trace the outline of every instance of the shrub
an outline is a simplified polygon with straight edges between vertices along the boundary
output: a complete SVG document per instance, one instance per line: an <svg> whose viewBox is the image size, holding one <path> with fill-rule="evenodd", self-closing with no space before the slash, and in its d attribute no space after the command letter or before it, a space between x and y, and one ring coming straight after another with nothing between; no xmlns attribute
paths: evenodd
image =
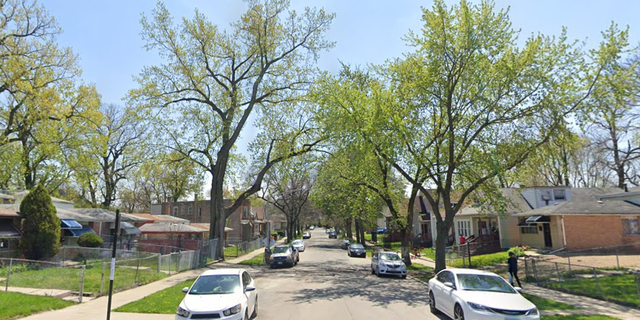
<svg viewBox="0 0 640 320"><path fill-rule="evenodd" d="M25 258L30 259L37 260L49 258L57 254L60 248L61 224L60 220L56 214L56 209L53 204L50 195L42 185L39 185L28 193L21 203L20 208L20 212L25 216L22 228L23 235L20 240L19 247L22 254Z"/></svg>
<svg viewBox="0 0 640 320"><path fill-rule="evenodd" d="M514 253L516 257L520 257L525 256L525 251L530 249L530 247L528 246L517 246L509 249L508 252L512 252Z"/></svg>
<svg viewBox="0 0 640 320"><path fill-rule="evenodd" d="M79 246L84 247L89 247L93 248L102 246L103 240L102 238L101 238L96 234L92 232L88 232L83 234L78 238L77 242Z"/></svg>

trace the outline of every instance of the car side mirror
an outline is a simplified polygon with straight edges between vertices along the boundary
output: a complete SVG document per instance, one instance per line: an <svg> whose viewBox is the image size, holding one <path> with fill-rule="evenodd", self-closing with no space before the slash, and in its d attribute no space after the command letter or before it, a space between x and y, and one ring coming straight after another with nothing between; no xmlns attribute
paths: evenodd
<svg viewBox="0 0 640 320"><path fill-rule="evenodd" d="M182 290L183 293L188 293L189 289L189 287L184 287Z"/></svg>
<svg viewBox="0 0 640 320"><path fill-rule="evenodd" d="M244 288L245 292L254 291L257 289L253 286L250 286L250 285Z"/></svg>
<svg viewBox="0 0 640 320"><path fill-rule="evenodd" d="M444 285L447 287L451 288L455 290L456 289L455 285L451 282L444 282Z"/></svg>

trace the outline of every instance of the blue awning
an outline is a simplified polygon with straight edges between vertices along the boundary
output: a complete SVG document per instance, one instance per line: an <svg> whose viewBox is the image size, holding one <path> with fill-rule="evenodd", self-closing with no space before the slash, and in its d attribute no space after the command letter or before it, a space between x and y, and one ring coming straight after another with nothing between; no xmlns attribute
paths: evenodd
<svg viewBox="0 0 640 320"><path fill-rule="evenodd" d="M79 223L76 221L72 219L61 219L61 228L64 229L75 229L79 230L83 228L83 226Z"/></svg>
<svg viewBox="0 0 640 320"><path fill-rule="evenodd" d="M387 230L387 228L380 228L375 231L378 233L385 233Z"/></svg>
<svg viewBox="0 0 640 320"><path fill-rule="evenodd" d="M81 226L81 229L69 229L65 230L65 235L73 237L78 237L85 233L90 232L96 233L95 232L95 231L89 227L87 226Z"/></svg>

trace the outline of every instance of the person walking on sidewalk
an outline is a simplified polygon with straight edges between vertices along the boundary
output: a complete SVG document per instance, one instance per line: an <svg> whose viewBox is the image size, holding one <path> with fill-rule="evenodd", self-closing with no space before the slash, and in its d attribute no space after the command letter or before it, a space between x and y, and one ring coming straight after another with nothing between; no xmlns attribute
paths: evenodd
<svg viewBox="0 0 640 320"><path fill-rule="evenodd" d="M517 258L513 252L509 252L509 257L507 261L508 265L509 279L511 285L515 287L513 279L515 278L517 282L519 287L522 287L519 279L517 274L518 270L517 262Z"/></svg>

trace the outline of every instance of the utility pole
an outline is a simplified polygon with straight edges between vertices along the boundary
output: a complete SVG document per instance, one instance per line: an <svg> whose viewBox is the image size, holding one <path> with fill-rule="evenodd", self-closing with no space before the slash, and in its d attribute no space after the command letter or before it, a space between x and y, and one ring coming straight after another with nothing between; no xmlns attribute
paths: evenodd
<svg viewBox="0 0 640 320"><path fill-rule="evenodd" d="M111 262L110 281L108 297L107 320L110 320L110 316L112 299L113 283L114 279L115 267L116 256L117 244L117 236L119 232L119 224L120 216L119 209L116 209L115 228L113 237L113 241L112 256Z"/></svg>

